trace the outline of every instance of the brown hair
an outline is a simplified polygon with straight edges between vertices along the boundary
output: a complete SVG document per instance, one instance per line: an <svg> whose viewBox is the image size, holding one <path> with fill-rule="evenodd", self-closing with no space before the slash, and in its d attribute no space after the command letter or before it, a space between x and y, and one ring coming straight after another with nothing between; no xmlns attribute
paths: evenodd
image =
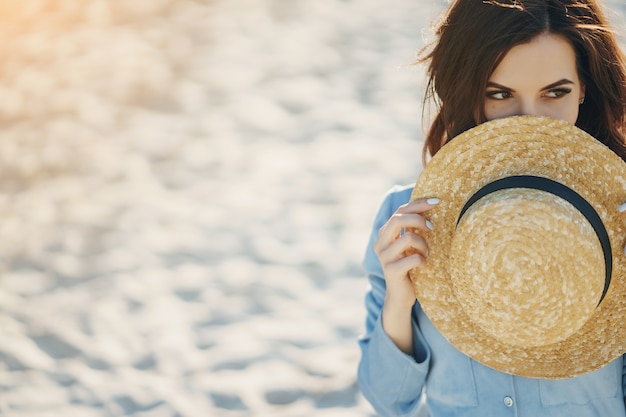
<svg viewBox="0 0 626 417"><path fill-rule="evenodd" d="M420 53L419 62L428 62L428 82L424 104L430 99L436 103L437 112L427 133L423 153L424 159L435 154L448 140L486 120L484 113L484 97L488 79L504 56L514 46L525 43L542 33L561 34L570 42L576 53L579 76L585 87L585 101L580 107L576 125L606 145L626 161L626 73L624 56L610 27L596 0L508 0L494 1L472 0L454 0L435 30L436 40Z"/></svg>

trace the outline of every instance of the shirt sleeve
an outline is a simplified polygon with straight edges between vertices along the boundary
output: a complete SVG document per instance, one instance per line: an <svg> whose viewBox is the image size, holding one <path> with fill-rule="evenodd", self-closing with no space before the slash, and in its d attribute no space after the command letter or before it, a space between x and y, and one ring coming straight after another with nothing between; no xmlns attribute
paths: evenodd
<svg viewBox="0 0 626 417"><path fill-rule="evenodd" d="M406 203L410 196L411 188L394 189L386 197L376 216L363 264L369 280L369 286L365 298L366 315L365 334L360 337L361 358L358 371L359 386L364 396L382 416L413 416L417 414L422 402L422 392L429 367L430 351L422 335L416 320L419 304L414 305L412 316L413 328L413 355L408 355L401 351L386 334L382 326L381 313L385 297L386 287L381 266L373 248L378 236L378 231L400 205Z"/></svg>

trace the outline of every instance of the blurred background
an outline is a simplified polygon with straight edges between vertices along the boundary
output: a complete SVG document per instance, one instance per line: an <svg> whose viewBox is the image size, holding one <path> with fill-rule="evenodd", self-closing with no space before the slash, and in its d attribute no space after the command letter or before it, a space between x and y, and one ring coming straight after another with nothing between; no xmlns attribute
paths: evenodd
<svg viewBox="0 0 626 417"><path fill-rule="evenodd" d="M430 36L429 27L447 1L299 0L0 0L0 185L0 416L61 416L374 416L356 388L357 337L363 329L365 280L360 264L377 206L391 184L414 182L421 168L423 68L411 64ZM623 23L626 7L621 0L611 0L612 20Z"/></svg>

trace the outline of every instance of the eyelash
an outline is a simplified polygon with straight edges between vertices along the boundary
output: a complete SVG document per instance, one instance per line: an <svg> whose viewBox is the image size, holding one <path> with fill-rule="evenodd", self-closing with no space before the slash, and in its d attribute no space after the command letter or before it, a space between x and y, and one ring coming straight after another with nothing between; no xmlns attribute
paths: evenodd
<svg viewBox="0 0 626 417"><path fill-rule="evenodd" d="M550 97L553 98L559 98L568 94L571 93L572 90L568 88L566 88L562 87L564 88L558 88L548 91L548 94L555 93L556 93L556 97Z"/></svg>
<svg viewBox="0 0 626 417"><path fill-rule="evenodd" d="M486 93L486 97L490 99L499 100L503 100L510 97L511 95L512 94L508 91L504 90L495 90L491 91L487 91ZM504 97L496 97L496 95L504 95Z"/></svg>
<svg viewBox="0 0 626 417"><path fill-rule="evenodd" d="M506 90L495 90L486 92L486 97L490 99L499 100L504 100L512 96L511 92ZM555 97L547 97L550 98L557 99L569 94L572 90L568 88L562 87L564 88L556 88L548 91L546 94L555 94ZM496 95L503 95L503 97L497 99Z"/></svg>

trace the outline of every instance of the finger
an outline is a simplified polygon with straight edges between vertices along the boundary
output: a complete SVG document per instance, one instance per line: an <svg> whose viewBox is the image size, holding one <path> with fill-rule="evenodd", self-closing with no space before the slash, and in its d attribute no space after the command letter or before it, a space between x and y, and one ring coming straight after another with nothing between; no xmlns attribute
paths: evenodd
<svg viewBox="0 0 626 417"><path fill-rule="evenodd" d="M399 213L421 213L430 210L439 204L440 200L437 198L428 198L424 199L419 199L411 201L410 202L399 207L397 211Z"/></svg>
<svg viewBox="0 0 626 417"><path fill-rule="evenodd" d="M412 232L407 232L394 241L388 246L381 249L377 254L382 265L394 262L404 257L407 250L412 249L416 250L423 257L427 256L428 252L427 244L424 238Z"/></svg>
<svg viewBox="0 0 626 417"><path fill-rule="evenodd" d="M375 245L375 249L378 253L383 248L389 245L401 235L405 228L409 228L420 229L426 231L433 230L434 226L431 222L419 214L424 212L433 208L439 203L439 199L435 198L429 198L412 201L399 207L386 223L378 230L378 239Z"/></svg>
<svg viewBox="0 0 626 417"><path fill-rule="evenodd" d="M400 259L387 265L386 273L385 276L407 276L409 271L415 268L421 269L425 264L425 258L419 254L413 254L408 256L407 256Z"/></svg>
<svg viewBox="0 0 626 417"><path fill-rule="evenodd" d="M379 231L379 238L376 246L386 247L399 237L402 233L404 229L411 228L427 231L433 230L434 226L431 222L419 214L409 213L397 213L397 211Z"/></svg>
<svg viewBox="0 0 626 417"><path fill-rule="evenodd" d="M420 199L412 201L404 205L400 206L396 212L397 215L415 214L419 215L432 209L439 204L440 200L437 198L427 198L425 199ZM417 227L423 230L433 230L433 224L428 220L421 217L419 219L419 224L416 224ZM410 220L410 217L406 219Z"/></svg>

